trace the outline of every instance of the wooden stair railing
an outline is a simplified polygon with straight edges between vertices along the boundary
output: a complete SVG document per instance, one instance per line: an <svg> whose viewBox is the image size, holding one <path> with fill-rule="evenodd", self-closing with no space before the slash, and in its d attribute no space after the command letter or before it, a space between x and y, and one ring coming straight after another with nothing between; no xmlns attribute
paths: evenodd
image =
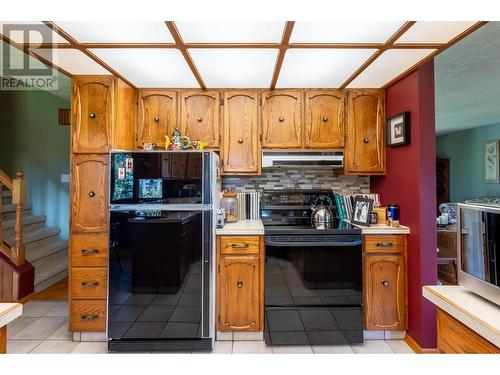
<svg viewBox="0 0 500 375"><path fill-rule="evenodd" d="M0 169L0 251L4 254L17 266L23 265L25 261L25 251L23 241L23 212L25 200L26 186L24 178L24 173L21 171L17 172L16 178L10 179L4 171ZM12 192L12 202L16 208L16 213L14 231L14 245L10 246L4 242L4 231L2 225L2 211L3 205L1 193L3 185Z"/></svg>

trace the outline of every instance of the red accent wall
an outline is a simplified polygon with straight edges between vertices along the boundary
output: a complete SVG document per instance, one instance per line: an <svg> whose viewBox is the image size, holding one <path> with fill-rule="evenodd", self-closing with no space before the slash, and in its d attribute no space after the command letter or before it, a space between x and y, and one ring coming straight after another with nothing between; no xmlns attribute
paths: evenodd
<svg viewBox="0 0 500 375"><path fill-rule="evenodd" d="M431 284L435 285L437 280L437 267L435 213L436 196L435 189L435 127L434 104L434 65L431 61L386 89L386 118L405 111L410 111L411 133L411 144L387 149L387 176L372 176L371 181L371 191L380 193L382 204L397 203L400 207L400 222L412 228L408 239L408 256L407 260L408 278L408 333L424 348L436 348L436 318L434 305L422 297L422 286Z"/></svg>

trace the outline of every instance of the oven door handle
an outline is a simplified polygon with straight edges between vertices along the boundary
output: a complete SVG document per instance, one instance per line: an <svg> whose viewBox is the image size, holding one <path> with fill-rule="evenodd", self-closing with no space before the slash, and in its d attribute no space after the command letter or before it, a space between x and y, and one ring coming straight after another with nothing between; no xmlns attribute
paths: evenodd
<svg viewBox="0 0 500 375"><path fill-rule="evenodd" d="M312 247L323 247L327 246L334 247L353 247L358 246L362 244L362 240L346 241L316 241L304 242L296 241L298 242L290 241L274 241L271 239L266 239L265 242L266 245L278 247L305 247L303 246Z"/></svg>

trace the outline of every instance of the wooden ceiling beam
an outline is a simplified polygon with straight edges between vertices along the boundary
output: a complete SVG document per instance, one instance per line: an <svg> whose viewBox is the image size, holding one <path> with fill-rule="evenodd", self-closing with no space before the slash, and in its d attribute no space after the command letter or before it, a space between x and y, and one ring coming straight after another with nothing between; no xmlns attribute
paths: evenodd
<svg viewBox="0 0 500 375"><path fill-rule="evenodd" d="M488 23L487 21L481 21L476 23L466 30L452 39L447 43L440 46L437 50L402 73L391 80L382 87L382 89L385 89L401 79L414 71L431 60L439 54L463 39L472 33Z"/></svg>
<svg viewBox="0 0 500 375"><path fill-rule="evenodd" d="M408 30L415 24L415 21L408 21L403 24L400 29L398 29L380 49L376 52L360 67L338 88L343 89L345 88L364 71L379 57L388 49L392 47L397 40Z"/></svg>
<svg viewBox="0 0 500 375"><path fill-rule="evenodd" d="M33 52L25 45L14 42L13 40L2 34L0 34L0 39L6 43L19 50L40 61L44 64L67 76L71 78L72 74L48 60L43 57L38 55Z"/></svg>
<svg viewBox="0 0 500 375"><path fill-rule="evenodd" d="M206 86L188 51L176 26L173 21L164 21L171 34L174 39L176 47L179 49L182 54L199 85L201 89L206 90Z"/></svg>
<svg viewBox="0 0 500 375"><path fill-rule="evenodd" d="M289 45L290 38L296 21L287 21L283 32L279 50L274 69L271 83L270 87L271 91L275 89L284 59L287 50Z"/></svg>
<svg viewBox="0 0 500 375"><path fill-rule="evenodd" d="M51 21L43 21L43 23L56 33L68 41L71 46L75 49L79 50L93 60L102 67L117 77L121 79L125 82L130 86L136 89L137 87L122 75L115 70L111 67L86 48L82 46L79 42L53 22Z"/></svg>

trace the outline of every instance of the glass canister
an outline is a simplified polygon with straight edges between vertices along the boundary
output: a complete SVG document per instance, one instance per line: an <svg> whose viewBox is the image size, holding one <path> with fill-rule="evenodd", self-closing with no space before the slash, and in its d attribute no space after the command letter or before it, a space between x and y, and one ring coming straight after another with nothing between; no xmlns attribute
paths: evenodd
<svg viewBox="0 0 500 375"><path fill-rule="evenodd" d="M221 208L225 208L225 221L228 223L233 223L238 221L238 201L236 192L230 188L227 188L223 193L222 198L220 204Z"/></svg>

